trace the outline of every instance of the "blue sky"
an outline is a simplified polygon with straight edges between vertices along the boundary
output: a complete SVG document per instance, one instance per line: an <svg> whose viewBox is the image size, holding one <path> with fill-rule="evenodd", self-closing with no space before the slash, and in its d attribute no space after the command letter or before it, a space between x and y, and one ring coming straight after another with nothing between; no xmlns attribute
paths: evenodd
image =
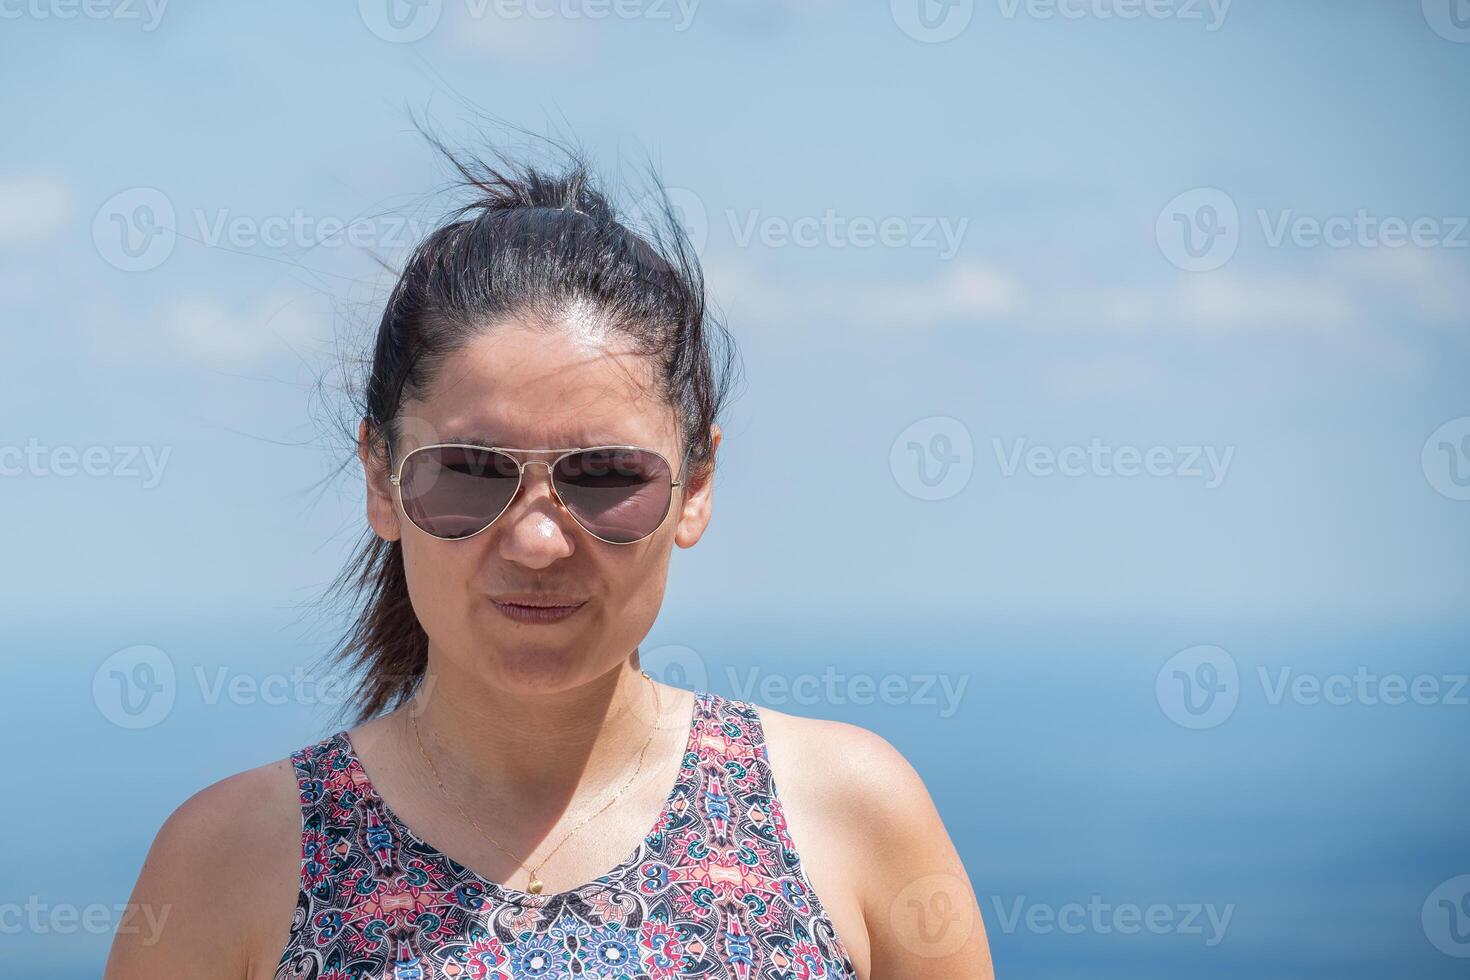
<svg viewBox="0 0 1470 980"><path fill-rule="evenodd" d="M360 341L386 285L365 248L321 235L361 219L363 240L388 258L443 212L446 173L408 123L419 112L458 146L475 145L475 108L581 141L631 206L645 155L696 214L712 290L744 350L749 386L731 414L721 520L694 554L701 588L859 605L867 593L1027 605L1239 602L1250 607L1447 612L1466 588L1466 506L1433 492L1418 463L1423 442L1442 423L1465 415L1467 259L1464 110L1452 97L1470 70L1470 46L1441 38L1412 4L1232 4L1217 23L1206 6L1176 5L1173 17L1122 19L1087 4L1048 18L997 1L975 5L965 31L941 44L912 39L882 5L765 3L738 9L700 4L682 29L675 6L645 5L637 19L474 16L475 6L445 2L430 34L413 43L384 42L351 5L166 5L159 20L19 17L7 25L8 118L18 134L2 167L7 362L34 365L4 386L11 439L77 447L128 445L170 451L158 487L119 477L10 481L29 518L15 532L28 561L5 570L5 594L28 606L77 590L119 603L168 594L227 604L311 588L339 559L356 487L311 506L298 496L333 458L311 416L310 386ZM1003 476L997 447L1083 445L1096 436L1109 445L1236 448L1226 479L1210 491L1189 478ZM970 484L943 501L914 500L887 474L890 443L911 424L934 416L959 419L976 447ZM1155 232L1164 205L1199 188L1220 189L1240 212L1238 246L1223 268L1190 273L1171 263ZM156 267L126 272L104 254L114 196L156 192L174 209L177 241ZM1433 221L1429 246L1317 245L1298 226L1274 247L1281 224L1357 216ZM815 451L848 478L814 516L806 494L755 503L758 474L800 466ZM64 545L80 514L86 516L86 559ZM227 562L214 535L169 530L226 524ZM876 516L883 529L858 541L846 529Z"/></svg>
<svg viewBox="0 0 1470 980"><path fill-rule="evenodd" d="M1420 744L1451 744L1457 713L1270 708L1257 669L1463 672L1470 573L1470 185L1466 181L1470 33L1450 3L1061 0L893 3L626 0L620 5L432 0L388 20L386 3L104 3L76 17L62 0L0 3L7 150L0 162L0 489L10 513L0 591L14 644L0 658L23 679L11 719L54 725L139 829L96 841L108 888L125 887L156 824L193 786L293 749L325 723L311 712L181 711L151 732L113 732L87 693L92 674L114 650L154 643L178 660L250 669L251 648L283 641L275 621L316 598L346 557L364 518L356 472L320 485L346 459L338 366L361 355L391 278L381 271L446 211L448 173L409 122L417 114L461 149L506 135L480 113L580 142L628 213L637 213L642 162L653 159L699 243L712 295L741 347L746 381L726 420L713 526L697 548L677 553L657 642L691 644L722 686L740 674L733 637L814 666L911 654L918 669L962 670L975 700L952 721L828 702L804 710L873 725L909 752L951 817L976 882L1069 882L1076 894L1200 895L1267 860L1277 875L1243 914L1237 957L1180 964L1264 976L1298 898L1315 912L1301 969L1377 970L1411 947L1421 977L1452 972L1417 932L1418 901L1457 867L1447 856L1465 795ZM1150 692L1161 663L1195 644L1222 644L1240 661L1241 714L1212 735L1169 726ZM1022 945L997 946L1041 976L1082 976L1104 959L1132 978L1162 960L1147 947ZM1210 828L1200 878L1169 879L1130 821L1170 818ZM992 772L1005 806L976 806L960 745L1031 746ZM1365 945L1333 953L1343 894L1394 910L1351 927ZM1078 857L1068 786L1118 849ZM1371 851L1361 892L1335 890L1330 865ZM320 652L321 637L259 654L275 670ZM1323 798L1350 810L1340 836L1321 838ZM1178 780L1202 759L1224 779L1182 790ZM201 754L177 770L160 762L187 742Z"/></svg>

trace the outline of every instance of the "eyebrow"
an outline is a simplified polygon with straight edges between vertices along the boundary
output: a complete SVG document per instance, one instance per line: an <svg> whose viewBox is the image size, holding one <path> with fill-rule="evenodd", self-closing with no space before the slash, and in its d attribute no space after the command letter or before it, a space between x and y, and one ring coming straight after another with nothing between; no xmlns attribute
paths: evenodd
<svg viewBox="0 0 1470 980"><path fill-rule="evenodd" d="M451 434L439 440L441 443L470 445L485 448L504 447L508 445L503 441L497 441L493 437L478 435ZM570 448L582 448L602 446L640 445L640 443L616 439L597 439L590 441L585 440L559 446L541 447L519 447L511 446L507 448L549 448L553 449Z"/></svg>

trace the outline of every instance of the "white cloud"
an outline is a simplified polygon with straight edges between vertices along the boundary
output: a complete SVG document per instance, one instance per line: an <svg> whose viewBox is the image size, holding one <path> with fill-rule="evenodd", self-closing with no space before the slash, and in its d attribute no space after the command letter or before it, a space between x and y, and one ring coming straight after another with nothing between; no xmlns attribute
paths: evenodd
<svg viewBox="0 0 1470 980"><path fill-rule="evenodd" d="M1340 260L1342 275L1352 277L1386 297L1409 305L1420 314L1432 319L1451 320L1470 314L1470 256L1461 251L1454 259L1443 249L1408 248L1380 248L1342 253Z"/></svg>
<svg viewBox="0 0 1470 980"><path fill-rule="evenodd" d="M1185 331L1347 325L1356 315L1350 296L1340 283L1305 277L1259 276L1221 270L1204 274L1187 274L1163 284L1084 285L1034 296L1025 318L1041 325L1122 330L1164 330Z"/></svg>
<svg viewBox="0 0 1470 980"><path fill-rule="evenodd" d="M332 321L321 298L310 296L291 296L274 291L240 307L227 306L216 295L198 294L180 297L167 303L158 316L159 339L164 346L193 361L216 367L247 367L281 356L292 356L329 341Z"/></svg>
<svg viewBox="0 0 1470 980"><path fill-rule="evenodd" d="M1019 273L999 265L958 258L924 278L891 280L785 275L776 267L763 267L741 257L714 256L705 263L712 294L726 312L747 326L822 323L870 328L913 329L958 322L983 327L1125 331L1203 332L1302 328L1338 330L1403 329L1406 321L1455 323L1470 315L1470 276L1465 275L1464 261L1422 249L1376 250L1325 253L1290 269L1250 269L1237 265L1206 273L1165 272L1160 279L1111 283L1029 282Z"/></svg>
<svg viewBox="0 0 1470 980"><path fill-rule="evenodd" d="M820 322L875 329L915 329L950 320L993 321L1014 315L1022 299L1019 281L1003 270L970 260L954 260L928 279L890 280L853 279L838 277L782 277L747 261L719 255L704 262L713 299L731 317L750 327Z"/></svg>
<svg viewBox="0 0 1470 980"><path fill-rule="evenodd" d="M50 175L0 177L0 247L36 244L55 237L71 219L74 211L73 195L65 181Z"/></svg>
<svg viewBox="0 0 1470 980"><path fill-rule="evenodd" d="M1099 326L1139 326L1181 329L1280 329L1285 328L1340 329L1406 326L1405 321L1445 321L1470 314L1470 289L1466 288L1466 272L1451 259L1427 249L1365 249L1322 253L1297 267L1245 270L1231 266L1209 273L1181 274L1165 285L1126 287L1119 291L1128 301L1118 303L1108 291L1080 290L1066 297L1061 310L1069 320L1086 320L1090 308Z"/></svg>

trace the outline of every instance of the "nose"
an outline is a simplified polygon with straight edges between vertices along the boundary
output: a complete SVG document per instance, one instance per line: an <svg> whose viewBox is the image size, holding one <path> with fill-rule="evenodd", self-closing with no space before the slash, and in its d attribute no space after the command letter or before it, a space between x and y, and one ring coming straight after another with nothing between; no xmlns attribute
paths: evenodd
<svg viewBox="0 0 1470 980"><path fill-rule="evenodd" d="M501 557L529 568L541 569L575 552L574 520L566 511L555 494L551 479L551 463L543 460L525 461L518 493L497 523L501 526L498 548Z"/></svg>

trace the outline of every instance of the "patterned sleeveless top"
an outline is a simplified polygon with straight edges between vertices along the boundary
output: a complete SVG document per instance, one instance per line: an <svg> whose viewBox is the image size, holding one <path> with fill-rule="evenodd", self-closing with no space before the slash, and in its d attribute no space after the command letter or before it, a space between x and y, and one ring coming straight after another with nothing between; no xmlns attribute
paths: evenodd
<svg viewBox="0 0 1470 980"><path fill-rule="evenodd" d="M292 754L304 819L300 888L290 933L275 980L438 980L443 977L482 980L663 980L674 977L713 980L857 980L849 955L802 869L776 793L760 717L754 704L700 690L696 698L679 775L652 829L628 858L594 881L560 893L529 894L481 877L414 835L376 794L344 730Z"/></svg>

